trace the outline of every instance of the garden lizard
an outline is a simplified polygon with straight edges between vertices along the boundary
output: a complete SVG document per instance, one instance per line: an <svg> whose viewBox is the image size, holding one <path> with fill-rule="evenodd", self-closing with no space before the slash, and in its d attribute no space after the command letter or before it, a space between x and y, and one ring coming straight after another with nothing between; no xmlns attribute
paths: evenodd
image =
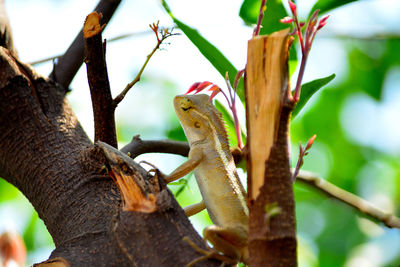
<svg viewBox="0 0 400 267"><path fill-rule="evenodd" d="M197 95L179 95L174 98L174 108L190 145L189 159L166 177L166 181L170 182L182 177L193 170L203 199L201 203L192 205L185 209L187 215L191 215L200 211L205 207L214 225L209 226L203 230L204 239L209 241L217 251L232 259L246 263L248 256L248 207L244 189L238 177L234 160L230 151L225 125L219 112L209 100L209 95L201 94Z"/></svg>

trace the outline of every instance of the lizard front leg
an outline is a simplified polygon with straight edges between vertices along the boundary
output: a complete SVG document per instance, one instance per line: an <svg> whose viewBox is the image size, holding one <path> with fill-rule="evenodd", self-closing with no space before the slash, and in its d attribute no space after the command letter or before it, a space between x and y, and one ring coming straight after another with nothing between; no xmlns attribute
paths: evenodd
<svg viewBox="0 0 400 267"><path fill-rule="evenodd" d="M184 176L195 169L200 163L203 158L203 153L201 149L196 147L192 148L191 148L189 153L188 160L182 164L177 168L170 174L164 177L164 180L168 183L172 182Z"/></svg>

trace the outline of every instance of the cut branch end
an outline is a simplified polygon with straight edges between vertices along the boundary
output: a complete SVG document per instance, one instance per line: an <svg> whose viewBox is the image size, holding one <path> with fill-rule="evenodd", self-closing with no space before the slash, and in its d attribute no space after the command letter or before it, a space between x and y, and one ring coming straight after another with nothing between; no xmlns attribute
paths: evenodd
<svg viewBox="0 0 400 267"><path fill-rule="evenodd" d="M100 33L104 29L105 25L100 26L100 19L102 18L102 14L100 12L100 14L95 11L91 13L86 17L86 18L83 29L84 38L90 38Z"/></svg>
<svg viewBox="0 0 400 267"><path fill-rule="evenodd" d="M97 142L97 144L102 150L108 162L109 166L108 173L118 187L124 202L123 209L125 211L134 211L138 212L151 213L157 210L156 198L158 191L150 192L150 188L147 183L139 173L135 169L135 165L132 159L123 153L103 142Z"/></svg>

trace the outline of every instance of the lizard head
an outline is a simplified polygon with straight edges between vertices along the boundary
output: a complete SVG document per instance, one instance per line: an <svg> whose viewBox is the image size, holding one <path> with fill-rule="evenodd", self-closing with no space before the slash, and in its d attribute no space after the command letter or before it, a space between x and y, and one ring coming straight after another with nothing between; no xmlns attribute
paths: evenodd
<svg viewBox="0 0 400 267"><path fill-rule="evenodd" d="M211 141L212 137L217 136L227 141L226 133L224 123L222 122L221 115L219 112L209 100L209 96L204 94L200 94L196 95L179 95L174 98L174 108L179 120L181 123L190 144L197 142L202 142L200 143Z"/></svg>

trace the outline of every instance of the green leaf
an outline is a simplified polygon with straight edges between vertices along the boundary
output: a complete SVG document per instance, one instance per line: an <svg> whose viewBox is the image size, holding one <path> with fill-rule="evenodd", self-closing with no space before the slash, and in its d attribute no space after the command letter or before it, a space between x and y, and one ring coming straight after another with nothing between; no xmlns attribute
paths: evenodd
<svg viewBox="0 0 400 267"><path fill-rule="evenodd" d="M262 27L260 31L260 35L270 34L276 31L278 31L283 29L288 28L288 25L281 23L279 20L289 15L284 7L281 0L268 0L266 6L267 6L262 23Z"/></svg>
<svg viewBox="0 0 400 267"><path fill-rule="evenodd" d="M334 9L352 2L359 1L357 0L318 0L314 5L310 13L311 15L316 9L320 9L320 13L324 13L330 10Z"/></svg>
<svg viewBox="0 0 400 267"><path fill-rule="evenodd" d="M250 25L255 24L257 23L258 15L260 8L260 0L244 0L239 12L239 16L243 19L246 24Z"/></svg>
<svg viewBox="0 0 400 267"><path fill-rule="evenodd" d="M224 78L227 71L228 73L231 84L233 84L236 75L238 71L228 59L212 44L207 40L196 30L190 27L181 21L175 18L165 0L162 0L162 4L167 13L168 13L175 23L189 39L199 50L203 55L216 69ZM238 85L237 92L238 96L243 103L244 100L244 85L242 80Z"/></svg>
<svg viewBox="0 0 400 267"><path fill-rule="evenodd" d="M302 85L301 90L301 95L300 99L292 113L292 118L295 118L296 116L301 110L313 95L321 88L330 82L331 80L335 78L335 74L331 75L323 78L317 79Z"/></svg>
<svg viewBox="0 0 400 267"><path fill-rule="evenodd" d="M287 12L283 5L281 0L268 0L266 4L267 8L265 12L260 33L261 34L268 34L289 27L286 25L281 23L279 20L287 16ZM253 25L257 23L260 7L260 0L245 0L242 5L240 10L239 15L244 21L247 25Z"/></svg>

